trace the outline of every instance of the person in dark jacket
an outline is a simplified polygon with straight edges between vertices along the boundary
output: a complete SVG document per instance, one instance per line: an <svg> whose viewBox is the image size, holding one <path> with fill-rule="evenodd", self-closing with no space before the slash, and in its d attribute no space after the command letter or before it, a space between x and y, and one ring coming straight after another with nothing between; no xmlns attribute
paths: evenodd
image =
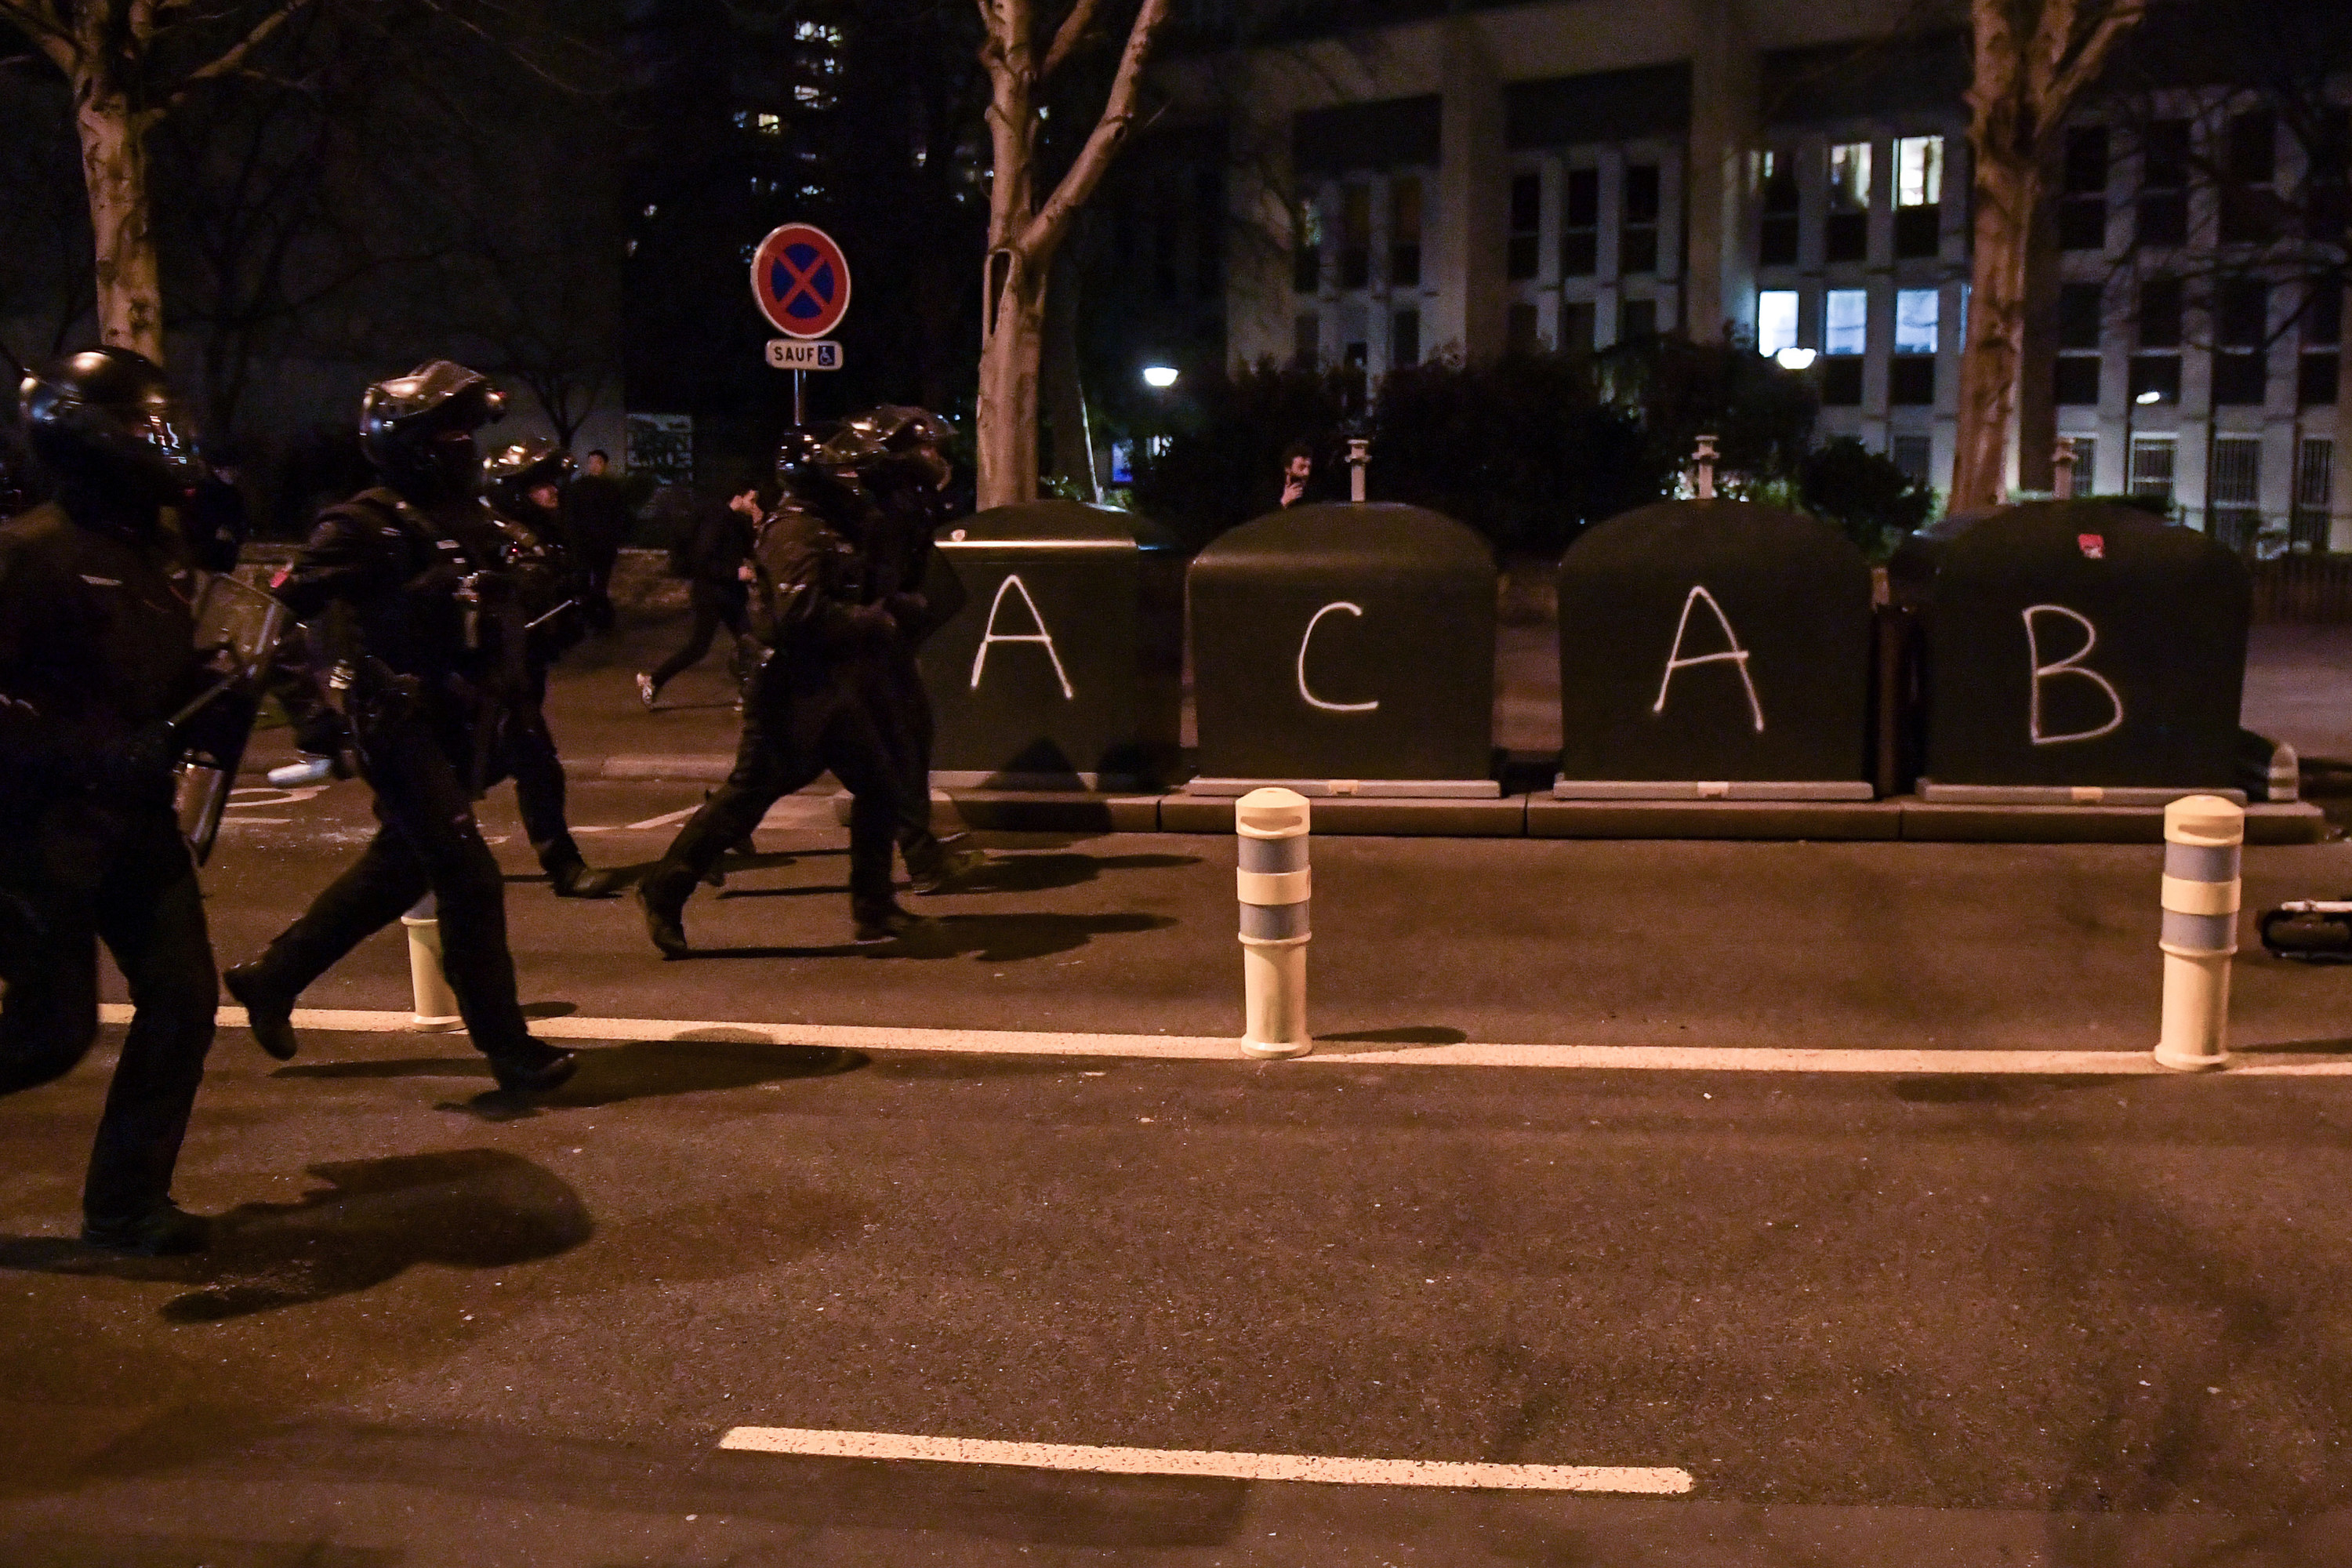
<svg viewBox="0 0 2352 1568"><path fill-rule="evenodd" d="M218 989L196 871L173 812L174 721L206 685L195 645L195 574L162 509L184 505L200 469L161 370L138 353L109 347L75 355L26 379L22 398L32 447L56 484L57 499L0 527L0 1093L46 1083L69 1071L92 1048L99 1028L97 945L103 941L127 981L135 1008L103 1110L83 1193L85 1242L147 1256L202 1247L206 1226L171 1201L172 1179L212 1039Z"/></svg>
<svg viewBox="0 0 2352 1568"><path fill-rule="evenodd" d="M649 937L667 958L689 953L682 916L688 899L725 851L745 839L776 799L804 787L829 770L851 791L849 895L858 941L887 941L930 924L897 905L892 889L893 843L902 814L901 769L883 733L876 702L877 667L899 632L888 608L868 592L866 560L839 508L851 496L841 479L872 447L856 432L834 432L829 442L803 430L788 433L778 468L786 487L782 500L760 526L751 560L751 621L765 655L745 683L744 721L734 769L638 885Z"/></svg>
<svg viewBox="0 0 2352 1568"><path fill-rule="evenodd" d="M583 472L572 481L567 497L570 521L584 581L585 598L583 608L590 626L600 633L612 630L616 616L609 591L619 552L630 531L631 517L620 479L608 472L608 455L600 448L589 451Z"/></svg>
<svg viewBox="0 0 2352 1568"><path fill-rule="evenodd" d="M493 508L512 531L502 563L516 578L527 640L525 690L506 716L505 744L525 834L556 895L568 898L604 898L617 891L620 879L613 873L590 868L567 825L565 773L544 709L551 666L584 636L584 582L563 513L562 482L571 460L551 439L533 437L499 447L484 463L487 489Z"/></svg>
<svg viewBox="0 0 2352 1568"><path fill-rule="evenodd" d="M733 494L723 507L706 508L696 519L687 554L689 606L693 618L688 639L680 648L653 672L640 672L635 677L640 700L648 711L656 708L663 686L707 656L722 625L730 635L730 649L738 647L748 631L747 610L749 585L743 574L751 556L754 528L767 510L758 486Z"/></svg>
<svg viewBox="0 0 2352 1568"><path fill-rule="evenodd" d="M349 637L337 664L348 669L347 716L361 771L374 792L379 830L362 855L257 957L223 976L265 1051L285 1060L299 1047L289 1017L300 992L357 945L431 894L444 939L444 966L467 1028L505 1091L551 1091L571 1077L575 1058L530 1036L507 942L502 875L480 833L473 805L501 773L502 719L528 696L527 639L514 575L504 564L510 541L478 494L482 470L474 432L503 412L503 396L477 373L443 360L369 388L362 407L362 444L384 482L322 513L300 555L275 586L290 611L308 622L335 608Z"/></svg>

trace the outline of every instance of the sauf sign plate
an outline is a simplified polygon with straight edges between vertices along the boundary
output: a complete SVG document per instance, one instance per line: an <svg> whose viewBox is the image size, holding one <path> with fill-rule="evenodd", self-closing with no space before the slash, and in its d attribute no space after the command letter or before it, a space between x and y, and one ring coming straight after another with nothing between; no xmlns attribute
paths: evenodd
<svg viewBox="0 0 2352 1568"><path fill-rule="evenodd" d="M804 342L789 339L772 339L766 343L766 362L775 369L796 371L833 371L842 368L843 359L840 345L833 341Z"/></svg>

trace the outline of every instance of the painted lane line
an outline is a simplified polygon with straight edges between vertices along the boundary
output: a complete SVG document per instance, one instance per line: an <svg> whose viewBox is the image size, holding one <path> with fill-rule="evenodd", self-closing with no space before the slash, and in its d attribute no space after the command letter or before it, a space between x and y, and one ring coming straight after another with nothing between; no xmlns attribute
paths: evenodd
<svg viewBox="0 0 2352 1568"><path fill-rule="evenodd" d="M627 824L622 831L633 831L656 828L681 822L693 816L699 809L699 805L684 808L640 821Z"/></svg>
<svg viewBox="0 0 2352 1568"><path fill-rule="evenodd" d="M1294 1061L1302 1068L1317 1065L1510 1068L1568 1070L1708 1071L1918 1076L2173 1076L2145 1051L1940 1050L1864 1048L1708 1047L1472 1043L1369 1050L1325 1049ZM1002 1031L968 1029L565 1016L531 1020L540 1037L588 1042L707 1041L923 1053L1244 1061L1237 1037ZM2244 1050L2223 1077L2352 1077L2352 1056L2314 1060L2307 1053L2265 1053L2257 1047ZM365 1034L413 1032L412 1016L404 1011L296 1009L291 1019L298 1028ZM128 1004L106 1004L100 1009L102 1022L127 1025L132 1013ZM243 1009L223 1005L216 1018L222 1027L246 1027Z"/></svg>
<svg viewBox="0 0 2352 1568"><path fill-rule="evenodd" d="M1348 1485L1679 1495L1692 1490L1692 1476L1681 1468L1470 1463L1010 1442L866 1432L748 1426L730 1429L720 1440L721 1448L793 1455L883 1460L911 1460L1114 1474L1155 1475Z"/></svg>

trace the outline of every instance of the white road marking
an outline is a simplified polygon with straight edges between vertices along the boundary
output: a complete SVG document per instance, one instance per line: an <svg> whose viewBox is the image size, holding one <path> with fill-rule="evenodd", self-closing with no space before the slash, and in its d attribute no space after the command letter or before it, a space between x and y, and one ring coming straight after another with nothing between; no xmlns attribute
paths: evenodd
<svg viewBox="0 0 2352 1568"><path fill-rule="evenodd" d="M1474 1067L1590 1070L1712 1071L1920 1076L2175 1076L2143 1051L1967 1050L1603 1046L1474 1043L1350 1049L1350 1042L1328 1042L1286 1066ZM706 1040L876 1051L1244 1061L1237 1037L1076 1033L573 1016L532 1019L533 1032L543 1038L593 1042ZM2324 1058L2240 1048L2221 1077L2352 1077L2352 1054ZM297 1009L291 1016L297 1027L346 1033L408 1033L412 1015L402 1011ZM128 1004L106 1004L100 1009L103 1022L125 1025L132 1013ZM216 1018L223 1027L245 1027L243 1009L223 1005ZM1251 1061L1253 1067L1279 1071L1279 1066Z"/></svg>
<svg viewBox="0 0 2352 1568"><path fill-rule="evenodd" d="M630 831L657 828L683 821L694 815L699 808L698 805L626 825L621 831Z"/></svg>
<svg viewBox="0 0 2352 1568"><path fill-rule="evenodd" d="M221 817L221 826L290 825L294 819L282 817L264 817L241 815L225 815Z"/></svg>
<svg viewBox="0 0 2352 1568"><path fill-rule="evenodd" d="M1677 1495L1692 1490L1692 1477L1681 1468L1470 1463L1010 1442L866 1432L747 1426L730 1429L719 1441L722 1448L806 1456L990 1465L1082 1472L1379 1486Z"/></svg>

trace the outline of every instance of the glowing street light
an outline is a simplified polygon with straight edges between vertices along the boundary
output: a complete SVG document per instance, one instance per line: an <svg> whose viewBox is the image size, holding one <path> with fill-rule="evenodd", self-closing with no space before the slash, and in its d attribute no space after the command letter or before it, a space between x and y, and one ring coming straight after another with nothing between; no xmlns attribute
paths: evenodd
<svg viewBox="0 0 2352 1568"><path fill-rule="evenodd" d="M2162 401L2162 393L2153 388L2142 392L2136 396L2135 401L2139 405L2152 405Z"/></svg>
<svg viewBox="0 0 2352 1568"><path fill-rule="evenodd" d="M1791 371L1801 371L1810 368L1817 357L1817 351L1811 348L1791 346L1780 349L1773 357L1781 368Z"/></svg>
<svg viewBox="0 0 2352 1568"><path fill-rule="evenodd" d="M1141 372L1141 378L1147 385L1156 390L1164 390L1173 386L1179 379L1179 371L1173 366L1155 364L1144 367Z"/></svg>

